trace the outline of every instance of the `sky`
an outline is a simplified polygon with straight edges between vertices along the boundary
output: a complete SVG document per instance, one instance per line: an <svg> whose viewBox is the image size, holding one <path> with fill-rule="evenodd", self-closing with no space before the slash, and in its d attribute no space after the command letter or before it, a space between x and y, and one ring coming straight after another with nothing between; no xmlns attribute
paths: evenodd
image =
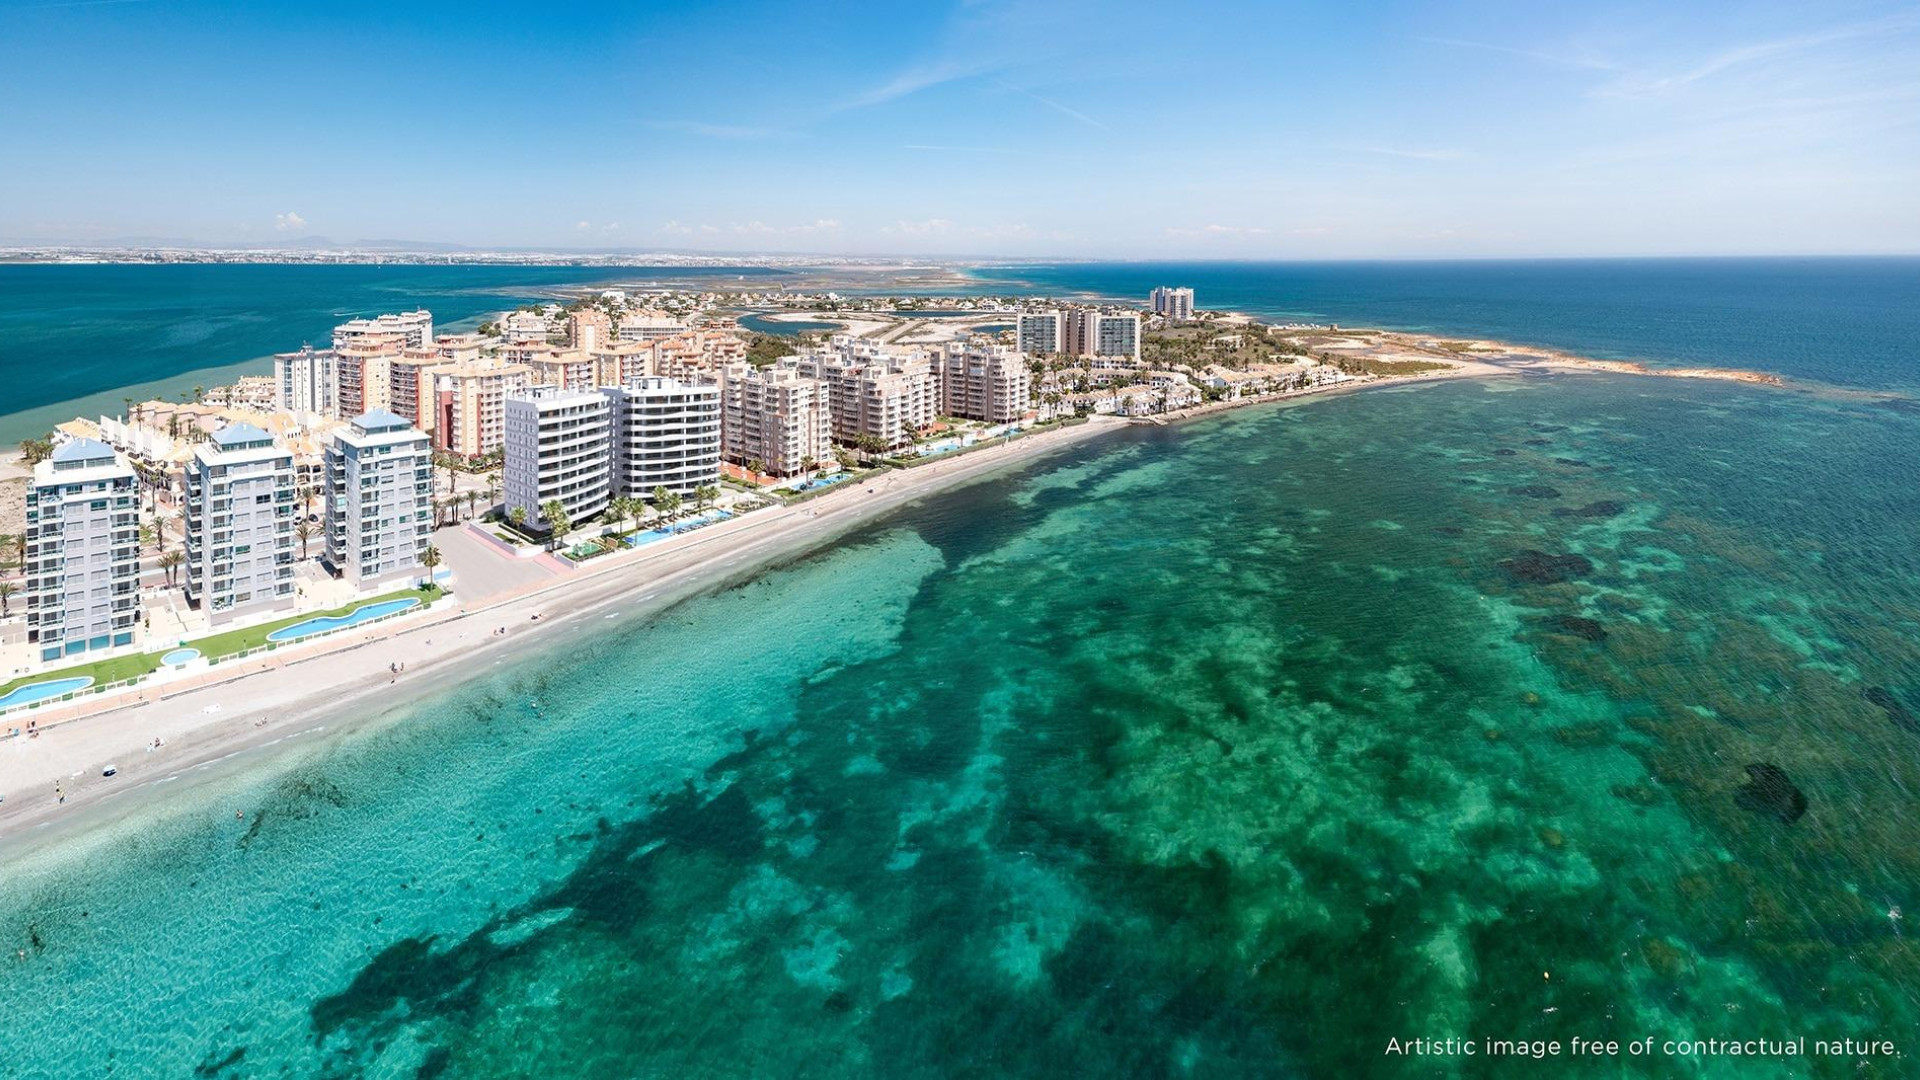
<svg viewBox="0 0 1920 1080"><path fill-rule="evenodd" d="M833 3L224 3L211 0L0 0L0 242L99 242L148 236L206 243L398 239L479 246L1025 257L1293 259L1920 253L1920 5L1875 3L1222 3L936 2L884 5Z"/></svg>

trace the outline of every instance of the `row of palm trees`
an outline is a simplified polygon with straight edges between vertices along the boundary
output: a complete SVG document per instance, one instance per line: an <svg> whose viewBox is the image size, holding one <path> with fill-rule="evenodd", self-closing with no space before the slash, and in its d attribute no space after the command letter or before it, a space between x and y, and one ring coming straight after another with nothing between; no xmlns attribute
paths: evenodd
<svg viewBox="0 0 1920 1080"><path fill-rule="evenodd" d="M606 511L612 522L628 521L637 529L641 517L650 506L664 520L670 520L681 512L687 501L687 497L658 485L647 498L619 496L610 499ZM548 541L551 546L571 530L573 523L560 500L550 500L540 506L540 517L549 527ZM692 498L695 508L702 511L716 500L720 492L717 485L700 485L693 490ZM507 519L516 530L524 533L529 515L524 507L517 506L508 511Z"/></svg>

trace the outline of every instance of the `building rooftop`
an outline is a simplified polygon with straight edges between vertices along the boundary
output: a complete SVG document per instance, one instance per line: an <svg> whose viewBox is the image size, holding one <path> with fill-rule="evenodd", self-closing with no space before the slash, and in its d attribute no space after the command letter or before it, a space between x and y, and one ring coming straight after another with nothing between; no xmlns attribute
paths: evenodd
<svg viewBox="0 0 1920 1080"><path fill-rule="evenodd" d="M213 433L211 439L214 444L222 449L254 448L272 444L273 436L255 425L243 422L228 425Z"/></svg>
<svg viewBox="0 0 1920 1080"><path fill-rule="evenodd" d="M51 455L50 460L57 465L67 465L98 462L110 463L115 460L115 452L112 447L103 442L90 438L77 438L70 440L55 448Z"/></svg>
<svg viewBox="0 0 1920 1080"><path fill-rule="evenodd" d="M412 426L411 422L387 409L376 409L355 417L352 422L354 426L365 432L370 433L403 430Z"/></svg>

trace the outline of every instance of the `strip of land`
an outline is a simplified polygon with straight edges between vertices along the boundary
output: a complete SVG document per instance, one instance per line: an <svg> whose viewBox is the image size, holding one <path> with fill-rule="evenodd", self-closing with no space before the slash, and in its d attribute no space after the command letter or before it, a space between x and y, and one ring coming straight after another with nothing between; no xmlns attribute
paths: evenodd
<svg viewBox="0 0 1920 1080"><path fill-rule="evenodd" d="M528 648L616 610L627 617L654 612L693 594L818 546L896 507L1124 427L1122 421L1098 419L1038 433L911 469L896 470L795 505L759 511L624 554L607 557L479 606L461 607L453 598L422 615L402 618L218 668L197 679L157 684L34 713L39 736L0 740L0 856L24 849L24 841L135 810L141 800L121 795L305 733L340 732L372 722L463 681ZM117 775L100 775L110 763Z"/></svg>
<svg viewBox="0 0 1920 1080"><path fill-rule="evenodd" d="M1124 426L1124 421L1100 416L1088 423L1028 434L1010 442L861 481L806 502L756 512L637 550L606 557L466 606L456 597L424 613L282 649L183 680L157 682L33 712L38 736L0 741L0 857L29 847L28 841L136 810L155 785L210 774L222 761L242 765L268 746L376 723L509 657L607 614L640 615L817 546L893 508ZM1308 355L1359 375L1340 385L1243 396L1147 418L1160 423L1254 403L1411 382L1587 371L1784 385L1776 375L1719 368L1653 368L1483 340L1457 341L1401 332L1326 329L1276 333Z"/></svg>

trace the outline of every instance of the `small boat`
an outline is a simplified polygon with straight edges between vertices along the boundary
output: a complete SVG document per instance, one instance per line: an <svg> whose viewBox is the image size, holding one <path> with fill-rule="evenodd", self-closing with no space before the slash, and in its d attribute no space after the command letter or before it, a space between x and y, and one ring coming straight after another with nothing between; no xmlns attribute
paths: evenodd
<svg viewBox="0 0 1920 1080"><path fill-rule="evenodd" d="M117 773L117 767L110 764L103 769L102 774L103 777L114 777Z"/></svg>

